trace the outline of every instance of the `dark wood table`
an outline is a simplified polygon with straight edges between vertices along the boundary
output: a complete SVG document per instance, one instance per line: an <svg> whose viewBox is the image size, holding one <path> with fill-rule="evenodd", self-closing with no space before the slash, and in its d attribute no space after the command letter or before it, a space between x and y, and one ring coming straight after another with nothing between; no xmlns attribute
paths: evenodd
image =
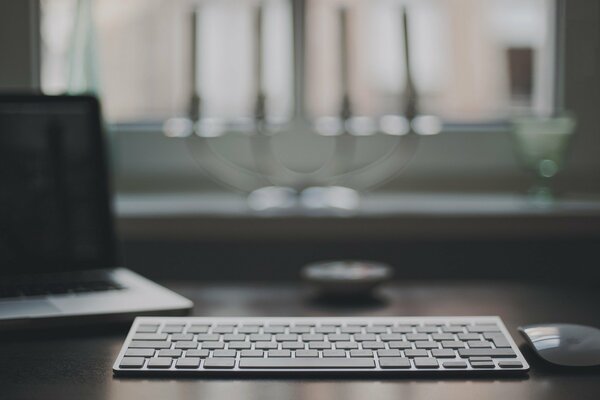
<svg viewBox="0 0 600 400"><path fill-rule="evenodd" d="M346 304L327 304L311 299L301 287L280 285L258 285L231 286L188 283L165 283L172 288L195 301L194 315L292 316L363 315L381 316L410 315L501 315L531 365L530 375L520 378L501 378L339 379L205 379L145 379L113 377L111 367L127 332L128 326L88 327L65 331L40 331L17 334L3 334L0 346L0 399L20 399L145 399L261 399L351 400L400 399L541 399L600 399L600 368L584 369L563 369L549 366L535 356L526 346L516 330L520 324L550 322L570 322L600 326L600 292L597 287L567 287L488 281L471 282L413 282L390 286L382 290L382 297L365 303Z"/></svg>

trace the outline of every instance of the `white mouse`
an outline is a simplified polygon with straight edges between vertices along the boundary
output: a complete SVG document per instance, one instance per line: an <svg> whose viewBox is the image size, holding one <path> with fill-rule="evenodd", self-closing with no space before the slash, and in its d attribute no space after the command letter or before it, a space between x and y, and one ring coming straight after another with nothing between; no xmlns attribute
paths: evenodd
<svg viewBox="0 0 600 400"><path fill-rule="evenodd" d="M551 363L563 366L572 366L579 367L600 365L600 329L588 326L572 324L543 324L531 325L519 327L519 330L537 354L543 359Z"/></svg>

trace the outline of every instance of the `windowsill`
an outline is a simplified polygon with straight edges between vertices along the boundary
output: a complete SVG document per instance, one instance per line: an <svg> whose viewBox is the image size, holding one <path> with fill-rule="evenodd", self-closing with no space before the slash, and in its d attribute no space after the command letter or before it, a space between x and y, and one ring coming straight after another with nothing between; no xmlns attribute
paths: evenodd
<svg viewBox="0 0 600 400"><path fill-rule="evenodd" d="M359 208L353 212L339 212L296 209L274 213L263 213L250 210L243 195L228 193L174 194L141 195L127 194L117 196L116 205L121 236L126 239L209 240L295 240L303 238L313 240L347 240L355 238L372 240L417 239L487 238L516 237L563 237L600 235L600 198L565 198L548 207L532 204L525 196L512 194L469 194L377 193L364 196Z"/></svg>

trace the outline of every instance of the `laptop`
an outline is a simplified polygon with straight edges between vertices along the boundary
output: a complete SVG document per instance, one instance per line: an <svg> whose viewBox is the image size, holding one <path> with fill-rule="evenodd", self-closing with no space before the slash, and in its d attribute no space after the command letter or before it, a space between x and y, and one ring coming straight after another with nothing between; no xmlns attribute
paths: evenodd
<svg viewBox="0 0 600 400"><path fill-rule="evenodd" d="M128 321L139 315L185 315L193 305L191 301L123 267L119 263L111 206L110 189L99 102L92 96L0 95L0 330L56 325Z"/></svg>

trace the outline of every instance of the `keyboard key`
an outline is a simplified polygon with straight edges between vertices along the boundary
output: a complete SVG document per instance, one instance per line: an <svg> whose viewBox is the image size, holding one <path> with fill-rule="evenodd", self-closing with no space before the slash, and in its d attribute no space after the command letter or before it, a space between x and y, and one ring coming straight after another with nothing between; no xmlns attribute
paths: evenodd
<svg viewBox="0 0 600 400"><path fill-rule="evenodd" d="M414 333L414 330L412 326L406 325L398 325L400 326L395 326L391 328L391 332L394 333Z"/></svg>
<svg viewBox="0 0 600 400"><path fill-rule="evenodd" d="M467 343L470 349L471 348L490 348L492 347L491 342L485 341L468 341Z"/></svg>
<svg viewBox="0 0 600 400"><path fill-rule="evenodd" d="M260 330L260 327L258 326L242 326L238 328L237 331L240 334L258 334Z"/></svg>
<svg viewBox="0 0 600 400"><path fill-rule="evenodd" d="M279 334L275 335L275 340L278 341L297 341L298 339L298 335L296 334Z"/></svg>
<svg viewBox="0 0 600 400"><path fill-rule="evenodd" d="M274 334L284 333L285 331L285 327L281 326L265 326L263 329L264 334L265 333Z"/></svg>
<svg viewBox="0 0 600 400"><path fill-rule="evenodd" d="M156 357L154 358L150 358L148 361L147 367L150 368L162 368L160 369L170 368L172 364L172 359L168 357Z"/></svg>
<svg viewBox="0 0 600 400"><path fill-rule="evenodd" d="M233 333L235 329L235 326L233 325L217 325L212 329L212 333L217 334L226 334Z"/></svg>
<svg viewBox="0 0 600 400"><path fill-rule="evenodd" d="M240 356L243 357L263 357L264 355L264 351L260 350L242 350Z"/></svg>
<svg viewBox="0 0 600 400"><path fill-rule="evenodd" d="M354 340L358 342L365 341L375 341L377 340L377 336L374 334L366 333L368 334L355 334L354 336Z"/></svg>
<svg viewBox="0 0 600 400"><path fill-rule="evenodd" d="M328 335L329 342L344 341L349 341L351 338L349 334L332 334Z"/></svg>
<svg viewBox="0 0 600 400"><path fill-rule="evenodd" d="M291 351L289 350L269 350L267 354L269 358L270 357L291 357Z"/></svg>
<svg viewBox="0 0 600 400"><path fill-rule="evenodd" d="M418 333L414 334L406 334L406 340L413 341L424 341L429 339L429 335L424 333Z"/></svg>
<svg viewBox="0 0 600 400"><path fill-rule="evenodd" d="M350 356L353 357L372 357L373 355L373 351L371 350L366 350L362 349L364 350L351 350L350 352Z"/></svg>
<svg viewBox="0 0 600 400"><path fill-rule="evenodd" d="M466 347L465 343L460 341L442 341L441 345L442 345L443 348L453 349L457 349L464 348Z"/></svg>
<svg viewBox="0 0 600 400"><path fill-rule="evenodd" d="M480 335L477 333L459 333L457 336L459 340L467 341L470 340L478 340L480 339Z"/></svg>
<svg viewBox="0 0 600 400"><path fill-rule="evenodd" d="M454 340L454 335L450 333L437 333L431 335L432 340L439 341L449 341Z"/></svg>
<svg viewBox="0 0 600 400"><path fill-rule="evenodd" d="M166 333L136 333L132 338L132 340L144 340L161 341L166 340L168 336Z"/></svg>
<svg viewBox="0 0 600 400"><path fill-rule="evenodd" d="M472 326L467 326L466 328L468 332L474 333L495 332L500 332L500 328L496 325L474 325Z"/></svg>
<svg viewBox="0 0 600 400"><path fill-rule="evenodd" d="M381 334L380 337L381 341L387 342L390 341L399 341L403 340L402 334L396 333L393 333L389 334Z"/></svg>
<svg viewBox="0 0 600 400"><path fill-rule="evenodd" d="M171 337L171 341L192 341L194 335L192 334L172 334Z"/></svg>
<svg viewBox="0 0 600 400"><path fill-rule="evenodd" d="M416 341L415 343L415 347L418 349L434 349L439 347L439 346L438 342L432 341Z"/></svg>
<svg viewBox="0 0 600 400"><path fill-rule="evenodd" d="M276 342L270 342L266 341L262 342L263 341L259 342L256 342L255 345L255 349L261 349L265 350L272 349L276 349L278 345Z"/></svg>
<svg viewBox="0 0 600 400"><path fill-rule="evenodd" d="M195 334L200 333L207 333L209 329L209 326L207 325L192 325L187 329L187 333L191 333Z"/></svg>
<svg viewBox="0 0 600 400"><path fill-rule="evenodd" d="M470 361L492 361L492 359L493 358L485 356L487 357L469 357Z"/></svg>
<svg viewBox="0 0 600 400"><path fill-rule="evenodd" d="M431 350L432 357L443 358L454 358L456 355L455 351L451 349L435 349Z"/></svg>
<svg viewBox="0 0 600 400"><path fill-rule="evenodd" d="M463 369L467 368L467 364L466 362L458 361L446 361L442 363L442 364L444 368L453 369Z"/></svg>
<svg viewBox="0 0 600 400"><path fill-rule="evenodd" d="M344 326L340 328L340 332L342 333L351 334L360 333L362 332L362 328L359 326Z"/></svg>
<svg viewBox="0 0 600 400"><path fill-rule="evenodd" d="M377 353L378 357L400 357L401 355L400 350L394 349L386 349L382 350L378 350Z"/></svg>
<svg viewBox="0 0 600 400"><path fill-rule="evenodd" d="M295 356L298 357L319 357L318 351L316 350L298 350L295 352Z"/></svg>
<svg viewBox="0 0 600 400"><path fill-rule="evenodd" d="M365 331L368 333L385 333L387 332L387 328L388 327L379 325L380 326L370 326L366 327Z"/></svg>
<svg viewBox="0 0 600 400"><path fill-rule="evenodd" d="M317 326L319 327L315 327L314 332L317 333L321 333L328 334L335 333L337 330L338 329L334 326Z"/></svg>
<svg viewBox="0 0 600 400"><path fill-rule="evenodd" d="M512 358L517 356L511 348L490 349L482 348L477 348L473 349L458 349L459 356L464 358L469 357L485 356L501 358Z"/></svg>
<svg viewBox="0 0 600 400"><path fill-rule="evenodd" d="M183 352L182 350L178 349L163 349L158 351L158 357L170 357L177 358L182 356Z"/></svg>
<svg viewBox="0 0 600 400"><path fill-rule="evenodd" d="M175 367L181 369L194 369L199 368L200 362L200 358L194 357L188 357L184 358L181 358L176 361Z"/></svg>
<svg viewBox="0 0 600 400"><path fill-rule="evenodd" d="M249 340L253 342L260 341L271 341L272 337L272 335L270 334L252 334L250 335L249 336Z"/></svg>
<svg viewBox="0 0 600 400"><path fill-rule="evenodd" d="M359 347L357 342L336 342L335 344L335 348L338 349L350 350L351 349L358 349L358 347Z"/></svg>
<svg viewBox="0 0 600 400"><path fill-rule="evenodd" d="M385 346L383 342L380 342L370 341L368 342L363 342L362 345L363 349L381 349L385 348Z"/></svg>
<svg viewBox="0 0 600 400"><path fill-rule="evenodd" d="M470 363L472 368L494 368L495 366L493 362L494 361L477 361L469 360Z"/></svg>
<svg viewBox="0 0 600 400"><path fill-rule="evenodd" d="M303 334L301 337L303 341L307 342L314 341L323 341L324 339L324 335L322 334Z"/></svg>
<svg viewBox="0 0 600 400"><path fill-rule="evenodd" d="M234 368L235 364L235 359L233 358L209 358L204 361L203 367L207 369L229 369Z"/></svg>
<svg viewBox="0 0 600 400"><path fill-rule="evenodd" d="M206 341L219 341L220 337L220 335L216 334L198 334L197 337L197 341L201 342Z"/></svg>
<svg viewBox="0 0 600 400"><path fill-rule="evenodd" d="M343 350L324 350L322 351L323 357L345 357L346 355L345 351Z"/></svg>
<svg viewBox="0 0 600 400"><path fill-rule="evenodd" d="M439 365L437 359L430 357L418 357L414 358L414 363L416 368L439 368Z"/></svg>
<svg viewBox="0 0 600 400"><path fill-rule="evenodd" d="M142 368L144 364L145 360L143 357L123 357L119 365L120 368Z"/></svg>
<svg viewBox="0 0 600 400"><path fill-rule="evenodd" d="M436 326L429 325L425 325L425 326L416 327L416 332L419 333L435 333L439 332L439 328Z"/></svg>
<svg viewBox="0 0 600 400"><path fill-rule="evenodd" d="M234 350L214 350L213 353L213 357L220 357L235 358L236 356L236 351Z"/></svg>
<svg viewBox="0 0 600 400"><path fill-rule="evenodd" d="M301 369L334 369L371 368L375 368L375 363L373 359L359 358L354 359L352 358L278 358L271 359L269 358L259 358L253 359L249 358L247 359L241 359L239 363L239 368L243 369L248 368L278 368Z"/></svg>
<svg viewBox="0 0 600 400"><path fill-rule="evenodd" d="M310 349L318 349L316 350L325 349L330 349L332 345L330 342L309 342L308 347Z"/></svg>
<svg viewBox="0 0 600 400"><path fill-rule="evenodd" d="M175 349L197 349L199 344L198 342L192 341L179 341L181 342L176 342L174 346Z"/></svg>
<svg viewBox="0 0 600 400"><path fill-rule="evenodd" d="M517 361L501 361L497 363L500 368L522 368L523 366L523 364L521 362Z"/></svg>
<svg viewBox="0 0 600 400"><path fill-rule="evenodd" d="M153 349L128 349L125 354L125 356L130 357L152 357L154 354L155 350Z"/></svg>
<svg viewBox="0 0 600 400"><path fill-rule="evenodd" d="M243 334L227 334L223 335L223 341L227 342L234 341L244 341L246 336Z"/></svg>
<svg viewBox="0 0 600 400"><path fill-rule="evenodd" d="M228 349L240 349L238 350L247 349L251 349L252 342L241 341L237 341L235 342L230 342L228 345Z"/></svg>
<svg viewBox="0 0 600 400"><path fill-rule="evenodd" d="M297 334L310 333L311 329L309 326L294 326L289 328L289 332Z"/></svg>
<svg viewBox="0 0 600 400"><path fill-rule="evenodd" d="M206 342L201 343L201 348L204 349L214 350L215 349L224 349L225 345L224 342L208 341Z"/></svg>
<svg viewBox="0 0 600 400"><path fill-rule="evenodd" d="M396 349L411 349L412 347L412 343L407 341L393 341L388 343L389 348Z"/></svg>
<svg viewBox="0 0 600 400"><path fill-rule="evenodd" d="M423 349L408 349L404 351L405 356L408 357L426 357L429 355L428 354L427 350Z"/></svg>
<svg viewBox="0 0 600 400"><path fill-rule="evenodd" d="M295 342L282 342L281 344L281 348L284 349L295 349L293 350L300 349L304 349L304 343L302 342L297 341Z"/></svg>
<svg viewBox="0 0 600 400"><path fill-rule="evenodd" d="M497 333L491 332L493 333L484 333L483 335L485 339L491 340L496 348L502 348L511 347L509 342L508 341L504 336L502 333Z"/></svg>
<svg viewBox="0 0 600 400"><path fill-rule="evenodd" d="M194 358L193 357L205 358L209 356L209 350L205 349L200 349L198 350L187 350L185 354L186 357Z"/></svg>
<svg viewBox="0 0 600 400"><path fill-rule="evenodd" d="M184 329L185 325L181 324L183 325L165 325L161 331L163 333L182 333Z"/></svg>
<svg viewBox="0 0 600 400"><path fill-rule="evenodd" d="M135 348L158 349L163 349L170 348L171 346L171 342L167 341L131 341L128 347L131 348Z"/></svg>
<svg viewBox="0 0 600 400"><path fill-rule="evenodd" d="M465 331L464 330L463 326L457 325L452 325L448 326L442 326L441 328L442 332L449 333L462 333Z"/></svg>
<svg viewBox="0 0 600 400"><path fill-rule="evenodd" d="M158 331L159 325L157 324L141 324L137 327L136 332L141 333L154 333Z"/></svg>
<svg viewBox="0 0 600 400"><path fill-rule="evenodd" d="M387 358L383 358L379 359L379 364L382 369L391 368L410 368L411 364L409 359L404 357L385 357Z"/></svg>

